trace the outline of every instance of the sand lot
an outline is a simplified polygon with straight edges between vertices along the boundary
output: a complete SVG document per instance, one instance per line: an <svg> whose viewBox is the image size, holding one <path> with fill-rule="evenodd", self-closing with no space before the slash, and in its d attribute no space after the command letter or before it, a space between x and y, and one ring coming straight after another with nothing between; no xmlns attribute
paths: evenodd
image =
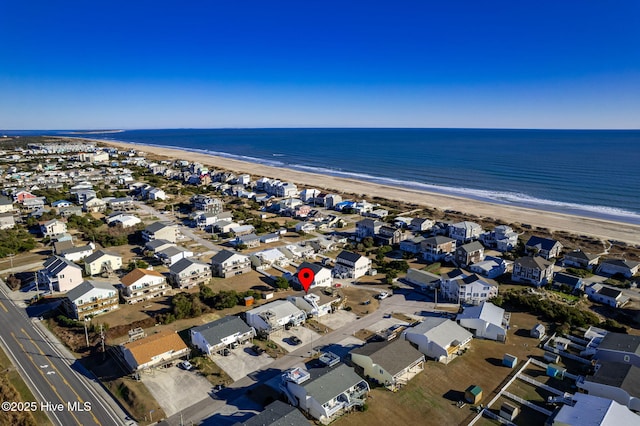
<svg viewBox="0 0 640 426"><path fill-rule="evenodd" d="M185 408L190 406L203 399L208 398L212 388L211 383L194 371L186 371L176 366L167 368L157 369L152 372L141 375L141 380L162 408L168 417ZM186 388L190 391L185 392Z"/></svg>
<svg viewBox="0 0 640 426"><path fill-rule="evenodd" d="M247 344L239 346L235 349L231 350L229 356L224 356L216 354L212 356L212 360L235 381L247 376L253 372L259 370L273 362L273 359L265 353L259 356L255 355L251 349L251 345Z"/></svg>

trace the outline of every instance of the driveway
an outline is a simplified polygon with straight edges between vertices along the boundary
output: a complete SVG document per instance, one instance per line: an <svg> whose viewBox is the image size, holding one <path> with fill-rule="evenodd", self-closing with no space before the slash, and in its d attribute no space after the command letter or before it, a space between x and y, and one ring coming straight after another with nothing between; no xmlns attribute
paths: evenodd
<svg viewBox="0 0 640 426"><path fill-rule="evenodd" d="M195 371L185 371L176 366L171 366L173 367L157 369L141 375L141 380L145 385L168 417L206 398L210 398L209 394L212 390L211 383Z"/></svg>
<svg viewBox="0 0 640 426"><path fill-rule="evenodd" d="M336 310L334 313L325 315L318 318L318 322L333 330L336 330L352 322L356 321L357 315L351 312L344 310Z"/></svg>
<svg viewBox="0 0 640 426"><path fill-rule="evenodd" d="M277 337L273 335L272 339L286 351L288 352L292 352L299 348L299 347L318 340L320 336L319 334L305 327L300 326L296 327L293 327L289 330L282 330ZM296 336L302 341L301 344L293 345L290 339L292 336Z"/></svg>
<svg viewBox="0 0 640 426"><path fill-rule="evenodd" d="M265 353L259 356L255 355L251 349L251 345L246 344L231 350L228 356L224 356L217 354L212 355L212 360L234 380L234 382L270 364L273 360L270 356Z"/></svg>

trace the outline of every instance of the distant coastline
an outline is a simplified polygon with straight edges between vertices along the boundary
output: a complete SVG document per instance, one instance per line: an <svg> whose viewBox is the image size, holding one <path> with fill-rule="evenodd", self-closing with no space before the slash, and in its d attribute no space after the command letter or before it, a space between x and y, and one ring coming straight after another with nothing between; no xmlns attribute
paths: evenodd
<svg viewBox="0 0 640 426"><path fill-rule="evenodd" d="M387 185L350 178L326 175L238 160L180 148L98 139L90 139L107 145L125 149L135 148L140 151L172 159L182 159L236 172L249 173L254 179L264 176L293 182L299 185L316 188L330 192L339 192L413 203L442 210L451 210L508 223L524 223L553 230L570 232L579 235L587 235L605 239L624 241L634 244L640 244L640 224L542 210L481 201L465 197L445 194L419 189Z"/></svg>

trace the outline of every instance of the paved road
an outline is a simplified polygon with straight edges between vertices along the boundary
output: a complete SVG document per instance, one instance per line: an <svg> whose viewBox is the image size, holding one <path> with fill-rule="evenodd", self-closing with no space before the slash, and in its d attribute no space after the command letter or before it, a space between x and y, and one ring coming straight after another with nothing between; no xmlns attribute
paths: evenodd
<svg viewBox="0 0 640 426"><path fill-rule="evenodd" d="M115 407L113 403L92 379L76 359L62 351L55 344L50 335L28 318L23 309L18 308L8 296L5 284L0 281L0 316L2 323L0 330L0 343L35 396L38 407L47 406L44 410L54 424L63 426L74 425L125 425L125 413Z"/></svg>
<svg viewBox="0 0 640 426"><path fill-rule="evenodd" d="M289 369L300 364L312 355L316 348L323 348L334 345L362 329L368 328L380 321L390 312L413 314L425 311L432 311L436 309L436 304L423 301L416 293L408 292L403 294L396 294L382 301L378 310L329 333L321 336L313 342L309 343L286 355L275 360L264 369L253 373L249 376L235 382L228 388L220 392L220 400L214 395L199 402L166 420L165 424L176 426L183 424L200 423L220 425L232 424L243 419L239 417L234 418L230 413L237 413L247 408L247 391L258 383L263 383ZM450 307L455 305L445 304L438 304L438 308Z"/></svg>

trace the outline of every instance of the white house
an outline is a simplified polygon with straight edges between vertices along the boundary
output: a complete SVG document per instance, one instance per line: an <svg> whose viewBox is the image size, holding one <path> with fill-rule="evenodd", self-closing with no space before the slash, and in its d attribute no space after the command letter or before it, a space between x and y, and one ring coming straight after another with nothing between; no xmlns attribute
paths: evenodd
<svg viewBox="0 0 640 426"><path fill-rule="evenodd" d="M466 221L461 222L449 225L448 230L449 236L459 242L464 243L470 242L474 240L478 239L483 232L482 227L478 224L474 222Z"/></svg>
<svg viewBox="0 0 640 426"><path fill-rule="evenodd" d="M169 291L169 286L164 275L154 270L135 268L121 279L123 297L127 303L132 304L151 299L165 294Z"/></svg>
<svg viewBox="0 0 640 426"><path fill-rule="evenodd" d="M342 414L346 408L358 405L363 406L370 389L366 381L356 374L352 368L340 363L338 366L312 369L308 372L300 368L296 368L283 374L283 381L282 386L286 391L290 403L297 406L305 413L324 424L328 424Z"/></svg>
<svg viewBox="0 0 640 426"><path fill-rule="evenodd" d="M154 255L155 257L166 265L172 265L182 259L189 258L194 256L194 252L183 247L178 246L174 245L174 246L167 247L162 250L158 251Z"/></svg>
<svg viewBox="0 0 640 426"><path fill-rule="evenodd" d="M427 317L423 322L414 327L407 329L404 334L406 340L414 344L420 352L433 359L442 363L446 364L452 360L468 347L473 337L471 333L454 322L445 318Z"/></svg>
<svg viewBox="0 0 640 426"><path fill-rule="evenodd" d="M511 263L503 259L491 256L487 256L481 261L470 265L469 269L473 272L490 279L494 279L502 275L508 271L510 264Z"/></svg>
<svg viewBox="0 0 640 426"><path fill-rule="evenodd" d="M605 304L615 308L623 307L630 299L629 297L623 294L623 292L619 289L598 283L595 283L585 288L585 292L590 300Z"/></svg>
<svg viewBox="0 0 640 426"><path fill-rule="evenodd" d="M288 296L287 300L293 303L298 308L304 311L307 315L307 317L321 317L332 312L334 304L340 301L340 296L330 296L318 290L312 290L307 294L303 294Z"/></svg>
<svg viewBox="0 0 640 426"><path fill-rule="evenodd" d="M484 279L475 274L468 274L458 269L442 276L441 280L440 293L442 298L457 303L473 304L477 305L498 295L498 286L493 282L489 282L489 279Z"/></svg>
<svg viewBox="0 0 640 426"><path fill-rule="evenodd" d="M637 424L640 420L639 416L625 406L609 398L598 397L598 396L576 392L571 397L571 402L568 404L562 404L558 411L554 412L551 418L545 423L551 426L589 426L612 425L628 425Z"/></svg>
<svg viewBox="0 0 640 426"><path fill-rule="evenodd" d="M44 237L49 237L57 234L66 233L67 231L67 224L56 219L54 219L41 223L40 224L40 231Z"/></svg>
<svg viewBox="0 0 640 426"><path fill-rule="evenodd" d="M62 301L63 308L67 313L69 317L82 321L87 317L91 317L118 309L118 293L115 287L108 282L94 281L83 281L83 282L67 292Z"/></svg>
<svg viewBox="0 0 640 426"><path fill-rule="evenodd" d="M89 256L94 252L95 246L92 242L88 244L83 246L73 247L61 250L59 253L60 256L70 261L75 262L79 261Z"/></svg>
<svg viewBox="0 0 640 426"><path fill-rule="evenodd" d="M598 263L600 256L584 252L582 250L578 249L564 255L563 262L564 267L576 267L580 268L591 269L595 267Z"/></svg>
<svg viewBox="0 0 640 426"><path fill-rule="evenodd" d="M604 259L600 264L596 271L600 274L611 275L620 274L627 278L630 278L636 274L637 274L640 269L640 262L622 259Z"/></svg>
<svg viewBox="0 0 640 426"><path fill-rule="evenodd" d="M269 334L281 330L287 323L296 326L302 324L306 318L306 313L287 300L276 300L276 301L260 306L246 312L246 320L247 324L255 328L258 333L262 333Z"/></svg>
<svg viewBox="0 0 640 426"><path fill-rule="evenodd" d="M311 289L319 287L330 287L333 281L332 278L332 274L331 270L323 267L314 263L302 262L297 269L295 276L295 283L301 287L301 284L299 278L300 271L305 268L308 268L313 271L314 277L309 288Z"/></svg>
<svg viewBox="0 0 640 426"><path fill-rule="evenodd" d="M595 367L595 371L593 375L587 376L576 382L577 387L588 394L612 400L636 412L640 411L640 395L638 388L640 381L640 368L630 363L625 363L605 361L598 361ZM634 424L639 424L637 420Z"/></svg>
<svg viewBox="0 0 640 426"><path fill-rule="evenodd" d="M395 390L404 385L424 369L425 361L425 356L404 339L395 339L390 341L378 342L372 342L350 351L351 362L362 370L363 375L367 378L382 385L391 390Z"/></svg>
<svg viewBox="0 0 640 426"><path fill-rule="evenodd" d="M456 321L459 325L469 330L475 337L506 342L509 319L509 315L505 315L505 310L488 302L484 302L478 306L466 307L463 312L457 316Z"/></svg>
<svg viewBox="0 0 640 426"><path fill-rule="evenodd" d="M346 251L342 251L337 257L333 271L333 275L340 278L351 278L356 279L366 274L371 268L372 261L365 256L355 253Z"/></svg>
<svg viewBox="0 0 640 426"><path fill-rule="evenodd" d="M169 267L169 272L171 281L175 287L182 289L195 287L203 283L207 283L212 277L211 267L206 263L187 258L183 258Z"/></svg>
<svg viewBox="0 0 640 426"><path fill-rule="evenodd" d="M225 348L229 348L247 343L256 336L256 332L254 328L249 326L237 316L227 316L200 326L195 327L190 330L191 344L196 347L205 354L209 355L222 352Z"/></svg>

